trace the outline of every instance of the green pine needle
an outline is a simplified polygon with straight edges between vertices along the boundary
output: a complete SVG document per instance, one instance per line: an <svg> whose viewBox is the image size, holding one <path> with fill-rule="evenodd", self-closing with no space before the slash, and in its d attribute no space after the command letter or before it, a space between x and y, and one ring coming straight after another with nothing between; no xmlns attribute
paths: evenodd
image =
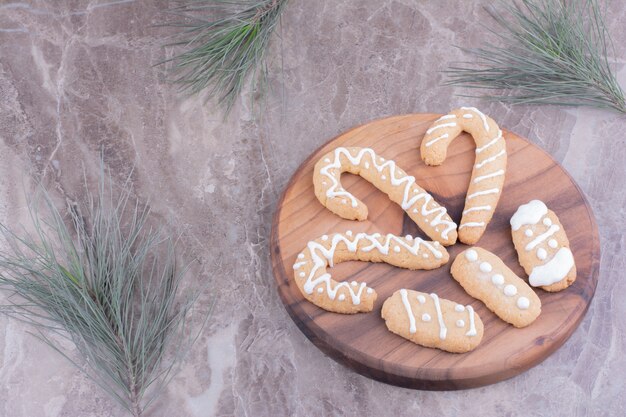
<svg viewBox="0 0 626 417"><path fill-rule="evenodd" d="M133 200L128 182L116 194L110 176L107 182L101 168L97 202L90 195L88 204L69 206L66 220L45 190L28 206L35 234L23 232L18 235L0 223L0 232L6 240L8 248L0 252L0 287L8 293L7 304L0 306L0 311L35 326L37 336L83 371L133 415L138 416L154 401L175 373L201 330L191 331L189 321L192 307L198 295L179 301L177 296L186 268L177 268L174 243L159 230L154 232L148 225L149 209ZM50 333L73 341L85 364L77 363L51 338ZM37 209L41 200L45 213Z"/></svg>
<svg viewBox="0 0 626 417"><path fill-rule="evenodd" d="M264 56L272 33L277 25L288 0L183 0L182 4L172 10L177 15L183 17L185 21L169 24L181 30L176 36L178 40L168 45L183 47L182 53L161 63L172 62L173 82L179 85L181 91L192 95L206 91L208 99L216 96L218 103L225 105L227 115L239 96L247 80L252 77L253 82L257 80L258 71L262 70L261 83L265 80L265 72Z"/></svg>
<svg viewBox="0 0 626 417"><path fill-rule="evenodd" d="M597 0L523 0L511 3L500 0L500 4L506 13L498 13L491 8L487 10L499 27L491 30L502 41L499 46L489 44L481 48L462 49L476 58L478 65L466 62L444 71L449 78L445 85L458 85L481 90L486 89L508 94L486 94L479 97L516 104L547 104L611 108L626 114L626 106L624 94L613 73L607 57L609 51L614 52Z"/></svg>

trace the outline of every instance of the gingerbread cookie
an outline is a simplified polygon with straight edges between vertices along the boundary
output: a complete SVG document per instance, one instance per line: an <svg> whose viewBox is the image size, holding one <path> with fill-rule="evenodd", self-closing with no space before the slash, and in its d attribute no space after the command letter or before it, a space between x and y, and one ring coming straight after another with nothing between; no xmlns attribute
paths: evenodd
<svg viewBox="0 0 626 417"><path fill-rule="evenodd" d="M514 244L518 254L519 262L529 276L529 283L533 286L552 292L559 291L566 288L576 280L576 268L573 255L569 247L569 242L563 227L555 213L547 208L545 204L538 200L533 200L528 203L520 206L511 219L512 235Z"/></svg>
<svg viewBox="0 0 626 417"><path fill-rule="evenodd" d="M508 268L498 256L484 249L477 247L473 247L459 254L455 259L451 268L451 273L455 280L459 282L469 295L481 301L493 312L503 320L517 327L525 327L532 323L539 315L541 311L541 302L539 298L526 282L516 275L512 270Z"/></svg>
<svg viewBox="0 0 626 417"><path fill-rule="evenodd" d="M507 161L506 145L502 132L494 120L472 107L461 107L438 119L434 123L427 131L421 143L421 156L427 165L441 165L446 158L447 150L450 143L463 131L467 132L473 137L476 144L476 158L471 177L461 221L458 230L459 241L471 245L475 244L483 234L497 206L504 184Z"/></svg>
<svg viewBox="0 0 626 417"><path fill-rule="evenodd" d="M352 260L371 262L383 262L396 266L409 269L434 269L448 262L449 256L444 247L437 242L424 241L420 238L409 236L401 237L390 234L384 236L380 234L354 233L348 231L344 234L338 233L321 237L308 243L306 248L299 254L293 267L296 284L306 299L327 311L348 314L371 311L377 296L376 292L364 283L350 282L337 283L325 269L332 266L336 263Z"/></svg>
<svg viewBox="0 0 626 417"><path fill-rule="evenodd" d="M341 172L347 172L359 175L387 194L391 200L397 203L406 211L409 216L430 238L437 241L446 246L454 244L457 238L456 225L447 213L446 208L440 205L423 189L416 183L414 177L408 175L391 160L387 160L377 155L372 149L355 147L346 148L339 147L323 156L316 164L313 177L315 194L319 201L332 212L346 219L355 220L366 220L368 213L367 206L342 187L340 181Z"/></svg>
<svg viewBox="0 0 626 417"><path fill-rule="evenodd" d="M431 347L455 353L463 353L474 349L482 340L484 329L481 319L471 306L464 306L448 300L441 299L434 293L428 294L406 289L400 289L385 301L382 308L381 316L385 320L387 328L392 332L422 346Z"/></svg>

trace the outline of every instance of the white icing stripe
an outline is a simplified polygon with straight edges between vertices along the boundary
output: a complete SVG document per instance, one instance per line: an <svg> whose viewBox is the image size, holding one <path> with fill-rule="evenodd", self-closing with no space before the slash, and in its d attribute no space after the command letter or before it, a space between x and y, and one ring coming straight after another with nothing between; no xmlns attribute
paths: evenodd
<svg viewBox="0 0 626 417"><path fill-rule="evenodd" d="M468 113L464 114L463 113L463 118L468 119L474 118L473 117L473 115Z"/></svg>
<svg viewBox="0 0 626 417"><path fill-rule="evenodd" d="M486 117L481 111L474 107L461 107L461 109L466 110L470 110L478 114L481 118L483 122L483 126L486 131L489 132L490 129L488 124L487 121Z"/></svg>
<svg viewBox="0 0 626 417"><path fill-rule="evenodd" d="M298 269L302 266L306 264L306 261L302 261L304 262L299 262L294 264L293 266L294 270L297 269Z"/></svg>
<svg viewBox="0 0 626 417"><path fill-rule="evenodd" d="M498 188L495 188L491 189L483 191L479 191L469 195L465 198L468 200L474 198L478 196L491 194L495 194L499 192L499 190Z"/></svg>
<svg viewBox="0 0 626 417"><path fill-rule="evenodd" d="M429 147L440 140L444 139L449 137L449 134L446 133L426 143L425 146Z"/></svg>
<svg viewBox="0 0 626 417"><path fill-rule="evenodd" d="M498 158L504 155L505 155L506 151L504 150L502 150L502 151L495 155L486 159L483 161L479 163L475 164L475 168L479 169L486 164L494 161Z"/></svg>
<svg viewBox="0 0 626 417"><path fill-rule="evenodd" d="M408 299L407 290L405 289L401 289L400 292L403 304L407 313L409 320L410 326L408 331L412 334L416 333L416 324L414 315L412 311L410 303Z"/></svg>
<svg viewBox="0 0 626 417"><path fill-rule="evenodd" d="M512 217L510 221L513 231L517 231L524 225L533 225L538 223L548 212L547 206L541 200L533 200L528 203L520 206Z"/></svg>
<svg viewBox="0 0 626 417"><path fill-rule="evenodd" d="M457 125L456 122L451 122L453 123L445 123L437 125L436 125L432 127L426 131L426 134L429 134L433 132L434 130L445 127L454 127Z"/></svg>
<svg viewBox="0 0 626 417"><path fill-rule="evenodd" d="M320 173L326 176L331 180L332 184L325 193L328 198L333 198L339 196L344 196L349 198L352 202L353 207L357 207L357 200L352 194L346 191L336 191L339 186L338 176L330 174L329 170L335 168L341 168L341 155L344 155L352 165L361 165L364 155L369 155L375 169L381 174L386 167L389 171L390 181L393 186L400 186L404 184L403 200L400 206L406 211L416 203L422 197L425 201L421 208L421 212L423 216L427 216L433 213L439 213L429 222L433 227L441 224L445 226L441 234L442 238L447 239L449 232L456 229L456 223L443 219L447 212L445 207L439 206L429 211L426 207L432 198L429 194L422 192L410 197L413 186L419 187L415 182L415 177L406 175L398 178L397 173L398 168L394 161L386 161L379 165L375 152L369 148L364 148L360 150L356 156L352 156L348 150L343 147L335 148L334 155L334 161L320 170Z"/></svg>
<svg viewBox="0 0 626 417"><path fill-rule="evenodd" d="M485 225L485 223L483 222L468 222L460 225L458 229L460 230L465 227L481 227Z"/></svg>
<svg viewBox="0 0 626 417"><path fill-rule="evenodd" d="M490 204L485 206L479 206L470 208L466 210L464 210L462 214L464 215L471 212L478 211L490 210L491 208Z"/></svg>
<svg viewBox="0 0 626 417"><path fill-rule="evenodd" d="M483 146L481 147L476 148L476 154L479 154L497 142L502 138L502 133L503 132L499 131L499 134L492 140Z"/></svg>
<svg viewBox="0 0 626 417"><path fill-rule="evenodd" d="M504 170L499 170L493 173L480 176L476 177L473 182L476 183L478 183L486 179L497 177L503 175L504 175Z"/></svg>
<svg viewBox="0 0 626 417"><path fill-rule="evenodd" d="M435 305L436 310L440 329L440 333L439 336L441 340L445 340L446 338L447 333L447 329L444 322L438 296L434 293L431 293L430 296L432 298Z"/></svg>
<svg viewBox="0 0 626 417"><path fill-rule="evenodd" d="M434 122L436 122L449 119L455 119L456 117L457 116L453 114L449 114L441 117Z"/></svg>
<svg viewBox="0 0 626 417"><path fill-rule="evenodd" d="M529 251L533 249L538 245L558 231L561 229L558 225L552 224L547 231L542 234L539 235L534 239L526 245L525 250Z"/></svg>
<svg viewBox="0 0 626 417"><path fill-rule="evenodd" d="M574 260L570 248L562 247L551 260L544 264L533 268L529 277L529 283L533 286L545 286L553 284L560 281L565 278L574 265Z"/></svg>
<svg viewBox="0 0 626 417"><path fill-rule="evenodd" d="M468 312L470 327L470 328L466 334L466 336L472 337L477 335L477 332L475 327L474 314L474 309L469 305L466 306Z"/></svg>
<svg viewBox="0 0 626 417"><path fill-rule="evenodd" d="M359 242L363 239L371 244L360 249L365 252L377 249L381 254L388 255L392 240L396 244L405 248L414 255L417 255L422 245L437 258L439 259L443 256L441 252L434 248L430 243L419 238L413 238L410 244L401 238L391 234L386 235L382 244L378 239L382 236L377 233L371 235L364 233L358 233L351 237L340 234L336 234L332 236L331 244L329 248L315 241L308 242L307 247L311 254L311 259L313 266L303 287L304 291L308 294L312 294L316 286L321 283L325 284L327 293L330 299L334 300L338 290L343 287L349 291L352 301L354 305L359 305L361 294L366 285L365 283L361 283L357 291L350 285L344 282L338 283L333 289L331 286L331 274L324 273L318 277L315 276L318 271L324 268L328 265L332 267L334 263L333 259L335 251L339 242L344 242L348 251L353 253L357 250Z"/></svg>

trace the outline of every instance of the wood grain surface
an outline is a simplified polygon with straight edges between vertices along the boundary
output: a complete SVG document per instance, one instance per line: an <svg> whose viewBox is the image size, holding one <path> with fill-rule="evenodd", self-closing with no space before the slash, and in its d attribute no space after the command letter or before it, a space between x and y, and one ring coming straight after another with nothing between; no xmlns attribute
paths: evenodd
<svg viewBox="0 0 626 417"><path fill-rule="evenodd" d="M337 281L366 281L379 295L372 312L353 315L329 313L306 301L295 284L292 267L298 254L309 241L322 235L350 230L355 232L409 234L426 238L399 206L388 200L387 196L362 178L347 174L342 175L342 184L369 207L369 218L361 222L341 219L323 207L315 197L312 182L313 166L320 156L338 146L370 147L386 159L392 159L446 207L457 224L460 219L475 154L473 139L465 133L451 144L446 161L439 167L428 167L420 159L419 146L425 131L440 114L412 114L378 120L355 128L333 139L310 156L293 175L277 207L272 227L271 254L274 274L281 299L294 322L314 344L337 361L362 374L387 383L419 389L442 390L471 388L494 383L514 376L541 362L564 343L581 321L593 296L597 284L600 254L598 232L594 217L581 191L564 169L545 152L526 140L504 129L509 158L504 190L493 219L478 245L495 253L521 277L527 278L517 261L508 221L518 206L532 199L542 199L559 217L568 235L578 270L578 278L572 286L560 293L549 293L536 289L542 301L542 314L529 328L517 329L500 320L479 301L472 299L450 275L450 263L432 271L410 271L383 264L348 262L337 265L330 270ZM380 316L382 302L400 287L435 293L444 298L474 306L486 326L482 343L472 353L454 354L419 346L389 332ZM458 243L448 248L452 259L468 246Z"/></svg>

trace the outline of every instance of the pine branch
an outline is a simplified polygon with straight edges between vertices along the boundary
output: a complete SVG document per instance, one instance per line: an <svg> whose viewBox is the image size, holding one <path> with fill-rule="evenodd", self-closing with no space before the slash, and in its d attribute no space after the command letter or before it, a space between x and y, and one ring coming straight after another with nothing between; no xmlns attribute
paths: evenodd
<svg viewBox="0 0 626 417"><path fill-rule="evenodd" d="M173 82L178 85L182 92L193 95L205 92L207 99L215 97L219 104L224 105L227 115L239 96L247 80L264 83L266 76L264 57L272 34L286 5L288 0L184 0L181 5L171 11L184 20L169 24L179 30L175 41L166 46L177 46L183 48L183 52L176 56L160 63L172 63Z"/></svg>
<svg viewBox="0 0 626 417"><path fill-rule="evenodd" d="M0 307L0 311L31 324L36 330L36 336L65 357L98 384L134 416L140 416L147 405L154 400L176 371L202 329L192 332L188 327L192 308L199 293L178 302L179 289L187 268L177 268L174 242L160 230L153 231L147 223L150 213L149 208L133 200L128 182L116 194L111 178L106 179L102 168L96 201L90 193L88 204L68 206L67 223L43 187L40 196L46 213L39 212L39 197L28 206L35 233L18 235L0 223L0 230L9 248L0 252L0 287L9 293L8 304ZM49 334L55 334L73 341L86 365L80 364L68 356Z"/></svg>
<svg viewBox="0 0 626 417"><path fill-rule="evenodd" d="M506 2L499 0L503 13L488 8L489 13L497 25L496 29L488 29L500 39L500 46L488 44L481 48L462 49L477 59L475 64L466 62L444 71L449 78L445 85L457 85L480 90L494 90L501 94L484 94L477 97L517 104L547 104L609 108L626 114L626 104L623 91L619 85L609 63L607 54L614 51L597 0L522 0L518 2Z"/></svg>

